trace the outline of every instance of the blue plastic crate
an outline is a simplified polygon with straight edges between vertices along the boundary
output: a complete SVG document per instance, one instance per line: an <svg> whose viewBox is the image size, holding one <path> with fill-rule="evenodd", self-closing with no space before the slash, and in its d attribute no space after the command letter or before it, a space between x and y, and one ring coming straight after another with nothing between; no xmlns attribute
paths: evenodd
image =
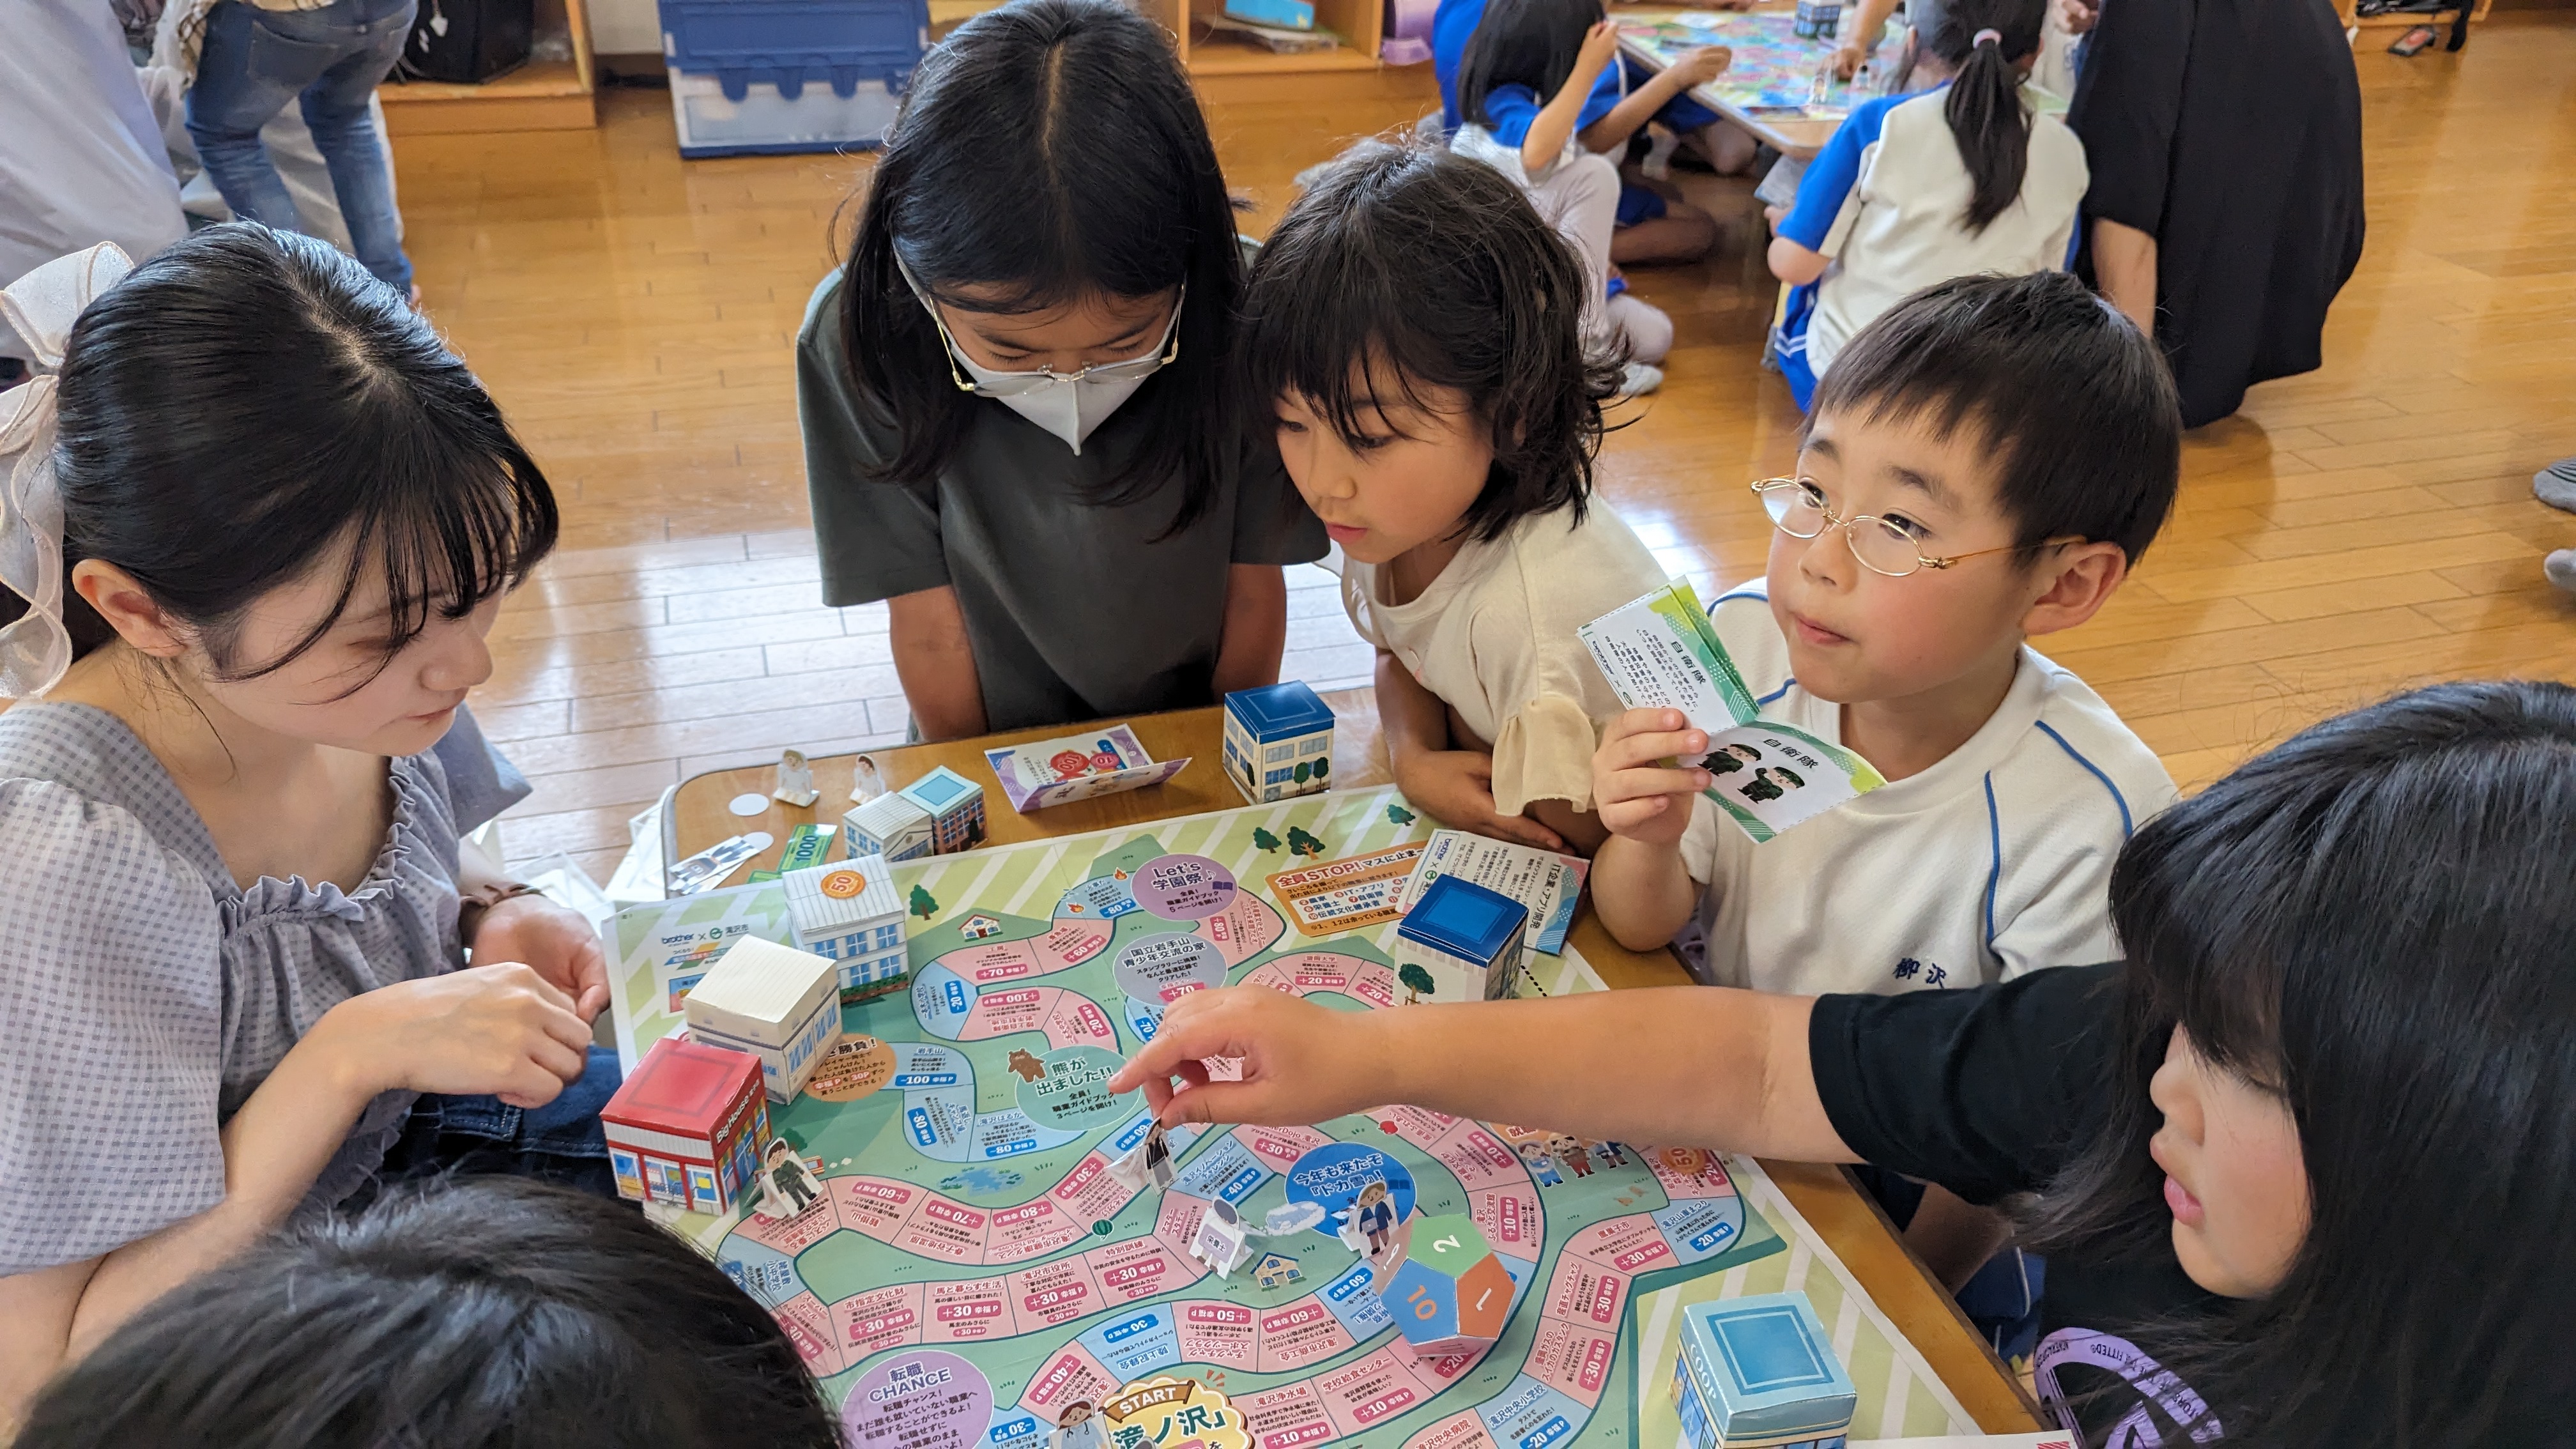
<svg viewBox="0 0 2576 1449"><path fill-rule="evenodd" d="M928 0L658 0L666 59L674 70L716 78L726 99L740 104L754 84L770 84L784 101L797 101L807 83L828 84L837 97L851 98L863 82L877 82L888 94L899 94L928 44Z"/></svg>

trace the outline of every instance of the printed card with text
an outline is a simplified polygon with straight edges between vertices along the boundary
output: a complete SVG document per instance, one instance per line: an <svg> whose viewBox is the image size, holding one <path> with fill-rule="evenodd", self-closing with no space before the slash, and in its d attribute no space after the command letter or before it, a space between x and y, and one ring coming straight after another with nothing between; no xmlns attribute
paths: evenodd
<svg viewBox="0 0 2576 1449"><path fill-rule="evenodd" d="M1614 690L1629 708L1674 708L1710 737L1710 753L1694 762L1715 775L1704 793L1758 843L1886 783L1875 769L1850 750L1788 726L1758 719L1758 704L1688 584L1674 583L1582 627L1579 633Z"/></svg>

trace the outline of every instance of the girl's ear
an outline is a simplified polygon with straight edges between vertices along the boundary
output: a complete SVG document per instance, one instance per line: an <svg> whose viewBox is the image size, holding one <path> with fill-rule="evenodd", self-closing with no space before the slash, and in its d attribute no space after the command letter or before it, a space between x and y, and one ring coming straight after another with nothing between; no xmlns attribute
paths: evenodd
<svg viewBox="0 0 2576 1449"><path fill-rule="evenodd" d="M123 640L142 653L166 660L184 655L188 647L161 606L133 576L117 566L96 560L83 560L71 566L70 586Z"/></svg>

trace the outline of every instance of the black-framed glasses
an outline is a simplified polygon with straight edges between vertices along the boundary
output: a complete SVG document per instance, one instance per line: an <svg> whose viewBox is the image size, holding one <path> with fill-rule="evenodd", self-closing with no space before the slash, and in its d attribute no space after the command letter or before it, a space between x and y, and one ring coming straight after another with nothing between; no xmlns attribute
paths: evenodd
<svg viewBox="0 0 2576 1449"><path fill-rule="evenodd" d="M1822 490L1811 477L1783 477L1755 480L1750 486L1768 517L1781 532L1802 540L1812 540L1831 528L1841 530L1856 561L1872 571L1888 577L1905 577L1924 569L1943 570L1967 559L1990 554L2022 551L2022 545L2010 545L1936 557L1922 553L1913 535L1902 524L1873 514L1839 518L1830 510ZM2085 542L2079 535L2046 539L2038 548Z"/></svg>

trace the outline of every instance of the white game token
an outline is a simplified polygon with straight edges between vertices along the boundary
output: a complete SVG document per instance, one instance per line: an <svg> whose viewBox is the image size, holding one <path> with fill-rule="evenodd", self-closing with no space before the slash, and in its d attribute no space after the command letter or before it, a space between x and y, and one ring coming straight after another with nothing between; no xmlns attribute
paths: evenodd
<svg viewBox="0 0 2576 1449"><path fill-rule="evenodd" d="M762 814L773 804L770 796L754 792L747 792L732 798L728 805L729 812L738 817L754 817Z"/></svg>

